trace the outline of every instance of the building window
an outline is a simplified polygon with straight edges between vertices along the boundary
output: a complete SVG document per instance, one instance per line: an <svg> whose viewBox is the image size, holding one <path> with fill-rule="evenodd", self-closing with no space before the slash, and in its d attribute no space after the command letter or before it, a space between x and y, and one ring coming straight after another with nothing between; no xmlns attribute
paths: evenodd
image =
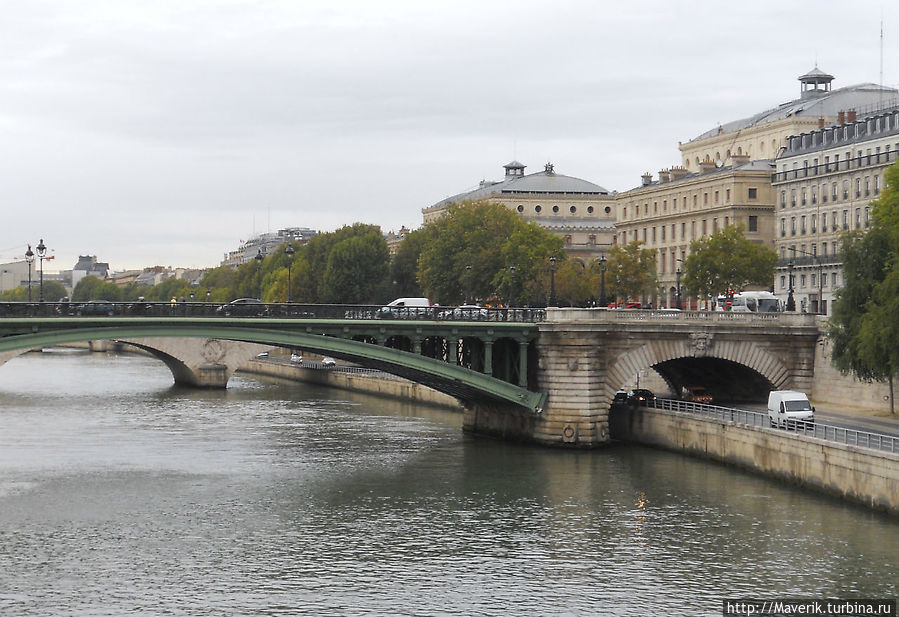
<svg viewBox="0 0 899 617"><path fill-rule="evenodd" d="M870 179L869 177L865 177L864 184L864 193L866 197L871 195L870 194Z"/></svg>
<svg viewBox="0 0 899 617"><path fill-rule="evenodd" d="M621 218L626 219L627 217L627 207L624 207L623 210L623 217ZM539 209L539 206L538 207Z"/></svg>
<svg viewBox="0 0 899 617"><path fill-rule="evenodd" d="M818 190L816 186L811 188L811 202L812 204L816 204L818 200Z"/></svg>
<svg viewBox="0 0 899 617"><path fill-rule="evenodd" d="M719 203L719 191L716 190L714 193L714 203L717 204Z"/></svg>
<svg viewBox="0 0 899 617"><path fill-rule="evenodd" d="M828 250L827 246L827 242L823 242L822 245L822 256L827 256L827 250Z"/></svg>
<svg viewBox="0 0 899 617"><path fill-rule="evenodd" d="M855 212L855 229L861 229L861 209L856 207Z"/></svg>
<svg viewBox="0 0 899 617"><path fill-rule="evenodd" d="M553 213L558 213L559 211L559 207L556 205L555 204L552 208Z"/></svg>
<svg viewBox="0 0 899 617"><path fill-rule="evenodd" d="M801 206L805 206L807 202L806 195L806 188L802 188L801 191Z"/></svg>
<svg viewBox="0 0 899 617"><path fill-rule="evenodd" d="M781 274L780 281L780 288L782 289L786 289L786 276L782 275Z"/></svg>
<svg viewBox="0 0 899 617"><path fill-rule="evenodd" d="M587 209L588 214L592 214L594 212L594 208L591 204L591 206L588 206Z"/></svg>
<svg viewBox="0 0 899 617"><path fill-rule="evenodd" d="M535 211L536 213L540 213L542 210L542 206L538 205L536 206L535 207ZM625 209L625 217L626 215L626 207Z"/></svg>
<svg viewBox="0 0 899 617"><path fill-rule="evenodd" d="M786 218L781 218L781 237L785 237L786 235Z"/></svg>
<svg viewBox="0 0 899 617"><path fill-rule="evenodd" d="M588 244L591 246L595 246L596 244L596 236L594 235L590 235L588 240Z"/></svg>
<svg viewBox="0 0 899 617"><path fill-rule="evenodd" d="M879 175L875 175L873 178L874 182L874 191L875 195L880 193L880 184Z"/></svg>
<svg viewBox="0 0 899 617"><path fill-rule="evenodd" d="M817 233L817 219L816 215L811 215L810 220L811 218L811 233L813 234Z"/></svg>
<svg viewBox="0 0 899 617"><path fill-rule="evenodd" d="M749 188L748 191L748 199L753 200L757 199L757 188Z"/></svg>
<svg viewBox="0 0 899 617"><path fill-rule="evenodd" d="M569 209L570 213L575 214L577 210L575 206L571 206Z"/></svg>
<svg viewBox="0 0 899 617"><path fill-rule="evenodd" d="M718 231L718 219L717 217L712 219L712 232L715 233Z"/></svg>
<svg viewBox="0 0 899 617"><path fill-rule="evenodd" d="M702 235L705 236L707 233L707 221L706 219L702 219L701 223L702 227L701 226L702 231Z"/></svg>
<svg viewBox="0 0 899 617"><path fill-rule="evenodd" d="M708 205L708 193L703 193L703 206Z"/></svg>
<svg viewBox="0 0 899 617"><path fill-rule="evenodd" d="M806 285L807 278L805 274L801 274L800 277L800 287L805 289Z"/></svg>
<svg viewBox="0 0 899 617"><path fill-rule="evenodd" d="M570 235L566 235L565 238L565 244L569 246L572 244L572 236Z"/></svg>
<svg viewBox="0 0 899 617"><path fill-rule="evenodd" d="M786 204L786 191L784 190L782 191L781 192L781 208L785 210Z"/></svg>
<svg viewBox="0 0 899 617"><path fill-rule="evenodd" d="M797 235L796 234L796 217L791 217L790 232L791 236Z"/></svg>
<svg viewBox="0 0 899 617"><path fill-rule="evenodd" d="M758 216L750 215L748 218L748 232L758 232Z"/></svg>
<svg viewBox="0 0 899 617"><path fill-rule="evenodd" d="M517 207L517 211L520 213L521 213L525 210L524 209L523 205L518 205Z"/></svg>
<svg viewBox="0 0 899 617"><path fill-rule="evenodd" d="M806 216L801 216L800 221L800 233L803 235L807 234L806 233Z"/></svg>

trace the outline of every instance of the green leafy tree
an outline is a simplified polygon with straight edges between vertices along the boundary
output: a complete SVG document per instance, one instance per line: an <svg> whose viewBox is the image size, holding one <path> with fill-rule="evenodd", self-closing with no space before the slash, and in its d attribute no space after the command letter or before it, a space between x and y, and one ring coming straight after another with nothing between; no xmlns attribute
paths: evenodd
<svg viewBox="0 0 899 617"><path fill-rule="evenodd" d="M72 302L83 302L93 300L105 300L114 302L120 300L120 288L113 283L105 281L95 276L84 276L78 283L73 290L72 297Z"/></svg>
<svg viewBox="0 0 899 617"><path fill-rule="evenodd" d="M43 290L44 300L48 302L55 302L68 295L66 289L62 284L57 281L49 281L45 280L43 284ZM0 300L14 302L27 302L29 299L27 286L20 286L0 293ZM32 285L31 302L38 302L40 294L39 289L37 285Z"/></svg>
<svg viewBox="0 0 899 617"><path fill-rule="evenodd" d="M503 205L489 202L464 202L450 207L445 215L422 229L422 246L418 262L417 279L425 295L440 304L458 304L464 301L467 291L474 298L484 300L498 293L507 298L512 295L518 304L530 302L545 302L548 295L548 258L553 254L562 259L562 240L530 222L526 222Z"/></svg>
<svg viewBox="0 0 899 617"><path fill-rule="evenodd" d="M422 229L409 232L399 244L391 264L391 278L393 289L393 294L397 297L421 297L423 293L417 279L417 273L419 260L426 237L426 232Z"/></svg>
<svg viewBox="0 0 899 617"><path fill-rule="evenodd" d="M324 301L334 303L373 304L383 295L385 282L389 273L389 252L385 241L379 232L367 233L346 238L335 244L330 252L322 281L322 296Z"/></svg>
<svg viewBox="0 0 899 617"><path fill-rule="evenodd" d="M775 271L776 253L773 249L745 239L743 226L732 225L727 226L708 236L692 241L690 247L690 254L684 262L683 283L688 292L702 296L715 296L732 291L738 292L749 286L770 287L774 278Z"/></svg>
<svg viewBox="0 0 899 617"><path fill-rule="evenodd" d="M652 294L656 288L656 255L653 250L642 248L644 242L638 241L633 241L623 246L617 244L612 246L608 253L606 280L610 294L624 300L632 299L639 300L642 296Z"/></svg>
<svg viewBox="0 0 899 617"><path fill-rule="evenodd" d="M302 269L306 279L298 284L310 291L313 295L303 300L309 302L323 302L325 297L334 297L333 294L326 294L324 279L330 257L330 253L337 244L349 238L356 237L367 237L373 244L379 240L386 245L380 230L378 226L361 223L356 223L350 226L345 226L335 231L316 235L304 246L302 258L309 266ZM389 271L389 259L379 264L384 273L378 277L379 282L387 279Z"/></svg>

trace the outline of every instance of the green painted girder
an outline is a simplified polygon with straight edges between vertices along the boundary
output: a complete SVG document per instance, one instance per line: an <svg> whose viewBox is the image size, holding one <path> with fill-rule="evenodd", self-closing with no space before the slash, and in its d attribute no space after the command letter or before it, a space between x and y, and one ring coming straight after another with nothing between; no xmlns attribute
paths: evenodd
<svg viewBox="0 0 899 617"><path fill-rule="evenodd" d="M302 349L347 360L404 377L466 401L474 401L486 396L499 401L516 404L538 415L542 412L547 396L463 367L412 353L342 338L366 333L365 328L371 326L350 320L323 324L321 320L291 320L240 318L164 318L113 317L109 318L18 318L0 319L0 352L95 340L112 340L155 337L194 337L230 340ZM422 336L422 332L417 329L432 322L398 322L374 322L383 336L382 328L386 328L392 335ZM522 337L531 324L489 323L473 330L465 328L473 337L479 332L486 336L488 328L512 336ZM456 324L432 323L443 326L444 336L465 336L453 331ZM536 337L537 331L534 326L532 336ZM359 330L350 326L361 324Z"/></svg>

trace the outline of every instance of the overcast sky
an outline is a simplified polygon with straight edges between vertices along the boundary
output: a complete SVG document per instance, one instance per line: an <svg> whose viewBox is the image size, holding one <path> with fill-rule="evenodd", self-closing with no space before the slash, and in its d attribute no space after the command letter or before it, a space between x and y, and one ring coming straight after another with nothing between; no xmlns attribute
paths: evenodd
<svg viewBox="0 0 899 617"><path fill-rule="evenodd" d="M551 1L249 0L80 0L74 1L0 0L0 204L0 261L12 261L42 237L56 258L46 269L71 269L80 253L94 255L117 270L155 265L210 267L252 234L293 225L328 231L357 221L378 224L384 231L421 225L421 208L503 174L502 165L516 158L536 173L550 160L558 171L620 192L638 185L643 171L657 172L680 161L677 145L720 123L745 117L799 96L798 77L816 65L835 76L834 88L880 80L880 31L883 18L883 84L899 87L899 1L707 2L560 0Z"/></svg>

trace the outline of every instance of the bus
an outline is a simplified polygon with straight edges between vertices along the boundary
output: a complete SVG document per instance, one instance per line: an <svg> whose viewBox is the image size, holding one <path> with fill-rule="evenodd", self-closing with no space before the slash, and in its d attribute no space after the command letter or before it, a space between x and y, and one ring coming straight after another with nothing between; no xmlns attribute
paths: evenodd
<svg viewBox="0 0 899 617"><path fill-rule="evenodd" d="M734 294L730 302L730 310L734 312L781 312L782 308L781 304L777 297L772 293L767 291L746 291L740 293Z"/></svg>

